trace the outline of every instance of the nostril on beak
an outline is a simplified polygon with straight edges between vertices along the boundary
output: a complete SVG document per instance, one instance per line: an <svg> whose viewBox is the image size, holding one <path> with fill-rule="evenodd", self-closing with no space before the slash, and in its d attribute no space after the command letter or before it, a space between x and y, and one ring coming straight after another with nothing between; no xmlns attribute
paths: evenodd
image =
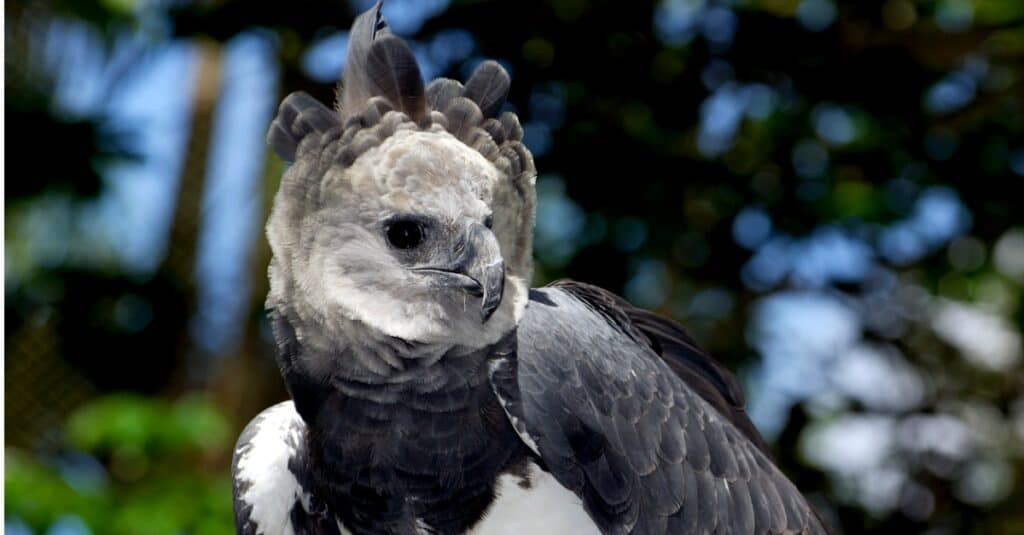
<svg viewBox="0 0 1024 535"><path fill-rule="evenodd" d="M484 289L480 282L474 279L469 279L473 282L464 286L464 291L471 296L476 297L482 297L484 294Z"/></svg>

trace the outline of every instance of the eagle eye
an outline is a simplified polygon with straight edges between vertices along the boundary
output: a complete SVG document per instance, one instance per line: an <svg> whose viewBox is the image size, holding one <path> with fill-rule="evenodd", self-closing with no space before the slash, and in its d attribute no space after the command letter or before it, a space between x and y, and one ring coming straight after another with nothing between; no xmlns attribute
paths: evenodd
<svg viewBox="0 0 1024 535"><path fill-rule="evenodd" d="M386 236L389 243L394 247L400 249L410 249L419 245L423 240L423 231L422 227L418 222L409 220L400 220L389 224L386 229Z"/></svg>

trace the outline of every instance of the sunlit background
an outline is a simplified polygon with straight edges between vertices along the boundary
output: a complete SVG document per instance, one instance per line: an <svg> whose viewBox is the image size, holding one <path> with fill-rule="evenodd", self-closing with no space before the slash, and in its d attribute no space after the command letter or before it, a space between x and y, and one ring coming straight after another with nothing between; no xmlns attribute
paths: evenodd
<svg viewBox="0 0 1024 535"><path fill-rule="evenodd" d="M535 285L566 276L601 285L683 322L704 346L738 372L748 394L749 411L793 481L846 532L900 530L906 533L1024 533L1024 374L1022 364L1024 252L1024 3L1013 0L706 0L513 2L390 0L383 9L394 32L409 39L425 76L463 79L482 58L496 58L513 74L510 108L519 113L539 170ZM260 409L284 397L262 308L269 251L261 232L283 165L264 145L265 129L283 95L302 89L329 103L344 62L349 23L370 1L50 1L6 2L5 529L8 534L226 533L231 531L229 461L236 432Z"/></svg>

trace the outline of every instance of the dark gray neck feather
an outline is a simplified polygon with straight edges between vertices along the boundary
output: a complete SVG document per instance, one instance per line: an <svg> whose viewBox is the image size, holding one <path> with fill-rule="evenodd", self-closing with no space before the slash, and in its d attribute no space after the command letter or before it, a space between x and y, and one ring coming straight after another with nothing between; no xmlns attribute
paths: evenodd
<svg viewBox="0 0 1024 535"><path fill-rule="evenodd" d="M384 348L377 342L358 344L342 341L333 347L300 342L287 318L274 317L275 335L279 344L278 363L298 410L308 426L307 453L317 494L351 530L373 532L411 532L418 518L440 532L463 531L477 521L493 498L493 483L499 474L525 459L526 450L512 428L489 383L489 363L494 358L514 359L515 331L494 346L475 350L449 348L430 358L430 349L390 340ZM364 364L374 350L390 351L401 363L383 368Z"/></svg>

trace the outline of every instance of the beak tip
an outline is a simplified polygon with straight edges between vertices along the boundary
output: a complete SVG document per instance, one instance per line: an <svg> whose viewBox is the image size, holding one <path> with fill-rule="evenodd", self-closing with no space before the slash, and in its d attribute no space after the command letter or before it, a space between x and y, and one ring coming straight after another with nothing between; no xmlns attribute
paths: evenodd
<svg viewBox="0 0 1024 535"><path fill-rule="evenodd" d="M503 276L503 268L496 282L492 282L486 286L481 301L481 322L486 323L493 315L500 306L502 300L504 283Z"/></svg>
<svg viewBox="0 0 1024 535"><path fill-rule="evenodd" d="M481 305L481 323L486 323L493 315L497 309L500 303L500 299L496 300L485 300Z"/></svg>

